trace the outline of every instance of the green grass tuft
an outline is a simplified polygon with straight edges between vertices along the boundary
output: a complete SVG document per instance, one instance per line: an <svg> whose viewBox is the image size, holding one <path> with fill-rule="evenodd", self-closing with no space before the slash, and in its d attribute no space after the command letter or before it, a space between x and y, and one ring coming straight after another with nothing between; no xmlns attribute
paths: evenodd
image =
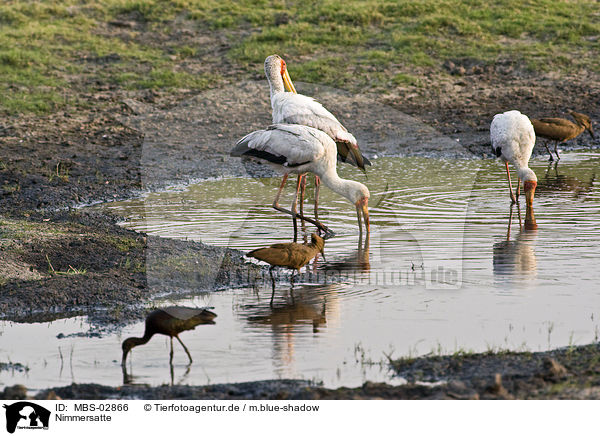
<svg viewBox="0 0 600 436"><path fill-rule="evenodd" d="M278 52L288 58L293 80L317 82L352 90L364 87L383 88L390 85L418 85L418 81L405 73L417 68L442 72L445 60L472 59L487 65L506 59L535 73L551 70L568 73L584 70L600 72L600 65L593 54L600 50L597 1L588 0L569 2L550 0L527 1L501 0L492 3L481 0L356 0L352 1L330 0L305 2L272 0L75 0L12 1L0 5L0 113L46 113L81 103L79 98L65 98L65 90L78 95L93 94L98 86L109 84L129 89L164 89L181 88L200 90L217 85L226 74L249 75L260 74L265 56ZM214 62L224 58L237 67L234 74L227 69L198 73L185 62L204 63L207 58ZM219 33L227 48L216 54L196 37ZM194 34L193 38L180 38L181 23ZM115 23L126 23L123 29Z"/></svg>

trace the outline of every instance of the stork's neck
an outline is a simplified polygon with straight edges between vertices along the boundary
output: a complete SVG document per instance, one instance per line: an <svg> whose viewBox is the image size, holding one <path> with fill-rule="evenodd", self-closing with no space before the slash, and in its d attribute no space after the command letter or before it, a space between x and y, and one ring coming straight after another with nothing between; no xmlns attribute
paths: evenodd
<svg viewBox="0 0 600 436"><path fill-rule="evenodd" d="M517 167L517 173L519 177L523 182L528 181L533 181L537 182L537 177L533 171L527 166L523 166L525 167Z"/></svg>
<svg viewBox="0 0 600 436"><path fill-rule="evenodd" d="M283 79L280 74L277 74L271 71L267 74L267 78L270 86L270 94L271 98L276 94L281 92L285 92L284 84Z"/></svg>
<svg viewBox="0 0 600 436"><path fill-rule="evenodd" d="M363 185L358 182L341 178L337 173L334 162L333 166L329 167L325 173L319 175L324 184L333 191L344 197L354 204L360 197L360 187Z"/></svg>

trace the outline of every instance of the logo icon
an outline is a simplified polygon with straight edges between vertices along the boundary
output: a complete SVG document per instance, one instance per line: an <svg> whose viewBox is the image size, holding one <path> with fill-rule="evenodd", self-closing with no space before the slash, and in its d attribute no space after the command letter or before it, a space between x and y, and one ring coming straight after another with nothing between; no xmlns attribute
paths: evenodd
<svg viewBox="0 0 600 436"><path fill-rule="evenodd" d="M2 405L6 410L6 426L8 433L14 433L17 428L22 429L48 429L51 412L43 407L31 402L25 401L21 401L8 405Z"/></svg>

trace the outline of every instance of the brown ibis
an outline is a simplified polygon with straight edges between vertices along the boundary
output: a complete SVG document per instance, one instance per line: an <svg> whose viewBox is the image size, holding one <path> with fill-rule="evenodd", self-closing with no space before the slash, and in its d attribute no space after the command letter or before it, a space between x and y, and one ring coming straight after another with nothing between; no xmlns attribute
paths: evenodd
<svg viewBox="0 0 600 436"><path fill-rule="evenodd" d="M560 118L552 118L532 119L531 121L535 130L535 134L539 137L555 141L555 145L554 150L556 154L556 159L560 161L560 156L557 148L559 143L565 142L578 136L587 129L592 138L595 138L593 128L590 117L584 114L571 111L570 114L576 122L574 123L566 119ZM545 141L544 144L550 156L549 160L554 161L553 155L548 147L548 141Z"/></svg>
<svg viewBox="0 0 600 436"><path fill-rule="evenodd" d="M122 346L122 367L125 368L127 355L133 347L145 344L156 334L162 334L170 337L170 362L172 365L173 355L173 336L177 339L184 349L189 359L189 363L192 364L192 357L187 348L178 336L181 332L195 329L196 326L203 324L215 324L214 319L218 316L209 310L204 308L194 308L178 306L172 306L154 310L147 315L145 322L145 329L143 337L131 337L123 341Z"/></svg>
<svg viewBox="0 0 600 436"><path fill-rule="evenodd" d="M320 253L324 256L324 239L315 233L311 234L311 242L307 244L300 244L295 242L274 244L270 246L253 250L246 254L246 256L258 259L271 265L269 272L272 282L273 293L271 299L272 304L275 288L275 280L272 273L275 267L283 267L294 270L299 273L301 268L308 264L316 255ZM295 272L293 272L290 281L293 287L293 281Z"/></svg>

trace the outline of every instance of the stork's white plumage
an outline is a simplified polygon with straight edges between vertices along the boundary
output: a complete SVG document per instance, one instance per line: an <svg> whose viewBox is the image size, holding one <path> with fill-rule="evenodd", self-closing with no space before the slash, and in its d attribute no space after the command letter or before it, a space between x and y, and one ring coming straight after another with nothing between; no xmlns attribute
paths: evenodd
<svg viewBox="0 0 600 436"><path fill-rule="evenodd" d="M495 115L490 127L490 137L494 154L505 162L511 198L513 202L517 202L520 189L520 181L523 179L527 205L531 207L537 184L537 178L534 172L530 169L528 165L535 142L535 132L532 124L527 116L515 110ZM513 193L508 164L509 162L516 168L518 176L519 184L517 190L517 198Z"/></svg>
<svg viewBox="0 0 600 436"><path fill-rule="evenodd" d="M308 126L321 130L331 137L336 142L338 157L343 162L347 162L365 171L365 164L370 165L370 161L360 153L356 138L338 121L336 117L313 98L297 93L289 75L285 61L279 55L272 55L266 58L264 68L269 83L272 109L272 118L273 124L296 124ZM289 92L285 93L285 87Z"/></svg>
<svg viewBox="0 0 600 436"><path fill-rule="evenodd" d="M335 192L343 196L355 205L361 236L362 234L362 215L365 219L366 233L370 232L368 209L369 190L364 184L355 181L339 178L336 169L336 156L337 152L335 143L326 133L311 127L294 124L275 124L270 126L265 130L258 130L247 135L239 141L231 152L232 156L252 158L267 162L284 174L284 180L280 187L274 202L274 207L277 203L286 179L289 174L302 174L310 172L319 177L325 185ZM299 188L299 183L296 192L296 196L291 212L280 208L277 209L291 214L295 219L297 215L296 206ZM300 217L319 226L319 222L300 216Z"/></svg>
<svg viewBox="0 0 600 436"><path fill-rule="evenodd" d="M371 165L370 161L360 152L356 138L338 121L336 117L313 98L297 93L289 75L285 61L279 55L271 55L266 58L264 66L266 76L270 86L270 93L272 109L272 119L274 124L297 124L312 127L323 131L335 141L337 148L337 156L340 161L349 163L365 171L365 164ZM299 174L297 190L300 189L301 213L303 216L303 203L306 180L303 174ZM315 195L314 212L315 218L318 222L318 208L320 184L319 176L315 176ZM274 203L273 207L280 210L279 205ZM282 187L288 177L284 176ZM296 231L293 239L296 241ZM294 220L294 225L296 230L296 224ZM285 92L286 88L290 92Z"/></svg>

